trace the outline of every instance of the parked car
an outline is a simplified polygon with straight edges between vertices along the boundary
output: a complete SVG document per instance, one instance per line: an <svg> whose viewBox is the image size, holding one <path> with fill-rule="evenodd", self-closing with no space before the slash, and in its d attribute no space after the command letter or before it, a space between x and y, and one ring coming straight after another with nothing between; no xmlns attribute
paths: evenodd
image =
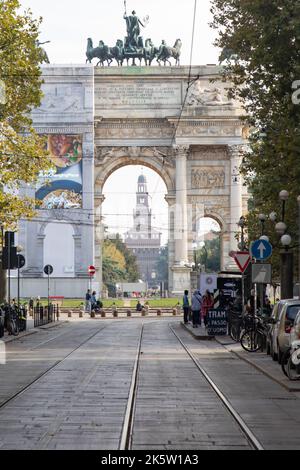
<svg viewBox="0 0 300 470"><path fill-rule="evenodd" d="M300 309L300 300L289 299L278 302L275 306L271 318L271 324L268 335L269 351L274 360L278 360L280 364L284 353L290 346L290 334L296 317Z"/></svg>
<svg viewBox="0 0 300 470"><path fill-rule="evenodd" d="M292 341L296 341L300 340L300 310L299 310L295 318L294 325L291 330L290 339L290 343L294 342Z"/></svg>
<svg viewBox="0 0 300 470"><path fill-rule="evenodd" d="M270 316L269 329L267 335L267 353L270 354L274 361L278 359L278 354L276 346L274 348L273 341L274 343L275 333L275 327L279 319L280 314L284 305L288 300L282 300L278 302L274 305L274 306L271 317Z"/></svg>

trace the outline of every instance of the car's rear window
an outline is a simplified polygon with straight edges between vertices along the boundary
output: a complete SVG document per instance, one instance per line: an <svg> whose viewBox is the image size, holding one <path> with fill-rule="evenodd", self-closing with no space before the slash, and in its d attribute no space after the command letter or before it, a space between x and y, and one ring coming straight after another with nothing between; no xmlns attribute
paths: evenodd
<svg viewBox="0 0 300 470"><path fill-rule="evenodd" d="M300 304L298 305L289 306L287 309L286 318L288 320L294 321L300 309Z"/></svg>

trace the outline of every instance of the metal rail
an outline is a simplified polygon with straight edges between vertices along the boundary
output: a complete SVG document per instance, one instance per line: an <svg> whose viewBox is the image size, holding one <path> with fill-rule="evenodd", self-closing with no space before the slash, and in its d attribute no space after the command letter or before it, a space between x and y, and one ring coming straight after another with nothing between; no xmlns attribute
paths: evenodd
<svg viewBox="0 0 300 470"><path fill-rule="evenodd" d="M119 450L130 450L132 441L132 437L134 418L135 411L136 397L138 383L139 363L140 363L141 347L144 329L144 325L142 325L139 341L137 348L136 357L134 366L129 394L122 431L119 448Z"/></svg>
<svg viewBox="0 0 300 470"><path fill-rule="evenodd" d="M248 426L240 415L233 407L229 401L199 363L195 356L190 350L183 342L171 326L169 325L170 330L171 330L180 343L192 360L198 369L212 388L216 394L220 399L234 419L237 423L251 445L255 450L264 450L262 445L252 432Z"/></svg>
<svg viewBox="0 0 300 470"><path fill-rule="evenodd" d="M13 395L2 403L0 405L0 409L4 408L5 406L11 402L16 398L20 396L27 391L31 387L38 382L44 377L67 359L76 351L79 349L86 343L102 331L109 325L107 325L102 328L98 330L90 336L88 338L75 348L66 356L62 359L58 361L57 361L49 368L44 372L37 377L31 382L27 385L21 390Z"/></svg>

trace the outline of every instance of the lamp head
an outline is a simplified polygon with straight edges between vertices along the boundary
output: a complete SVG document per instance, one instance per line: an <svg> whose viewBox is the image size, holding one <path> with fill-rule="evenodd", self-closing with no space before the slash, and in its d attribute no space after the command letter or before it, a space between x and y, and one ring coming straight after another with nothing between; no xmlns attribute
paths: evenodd
<svg viewBox="0 0 300 470"><path fill-rule="evenodd" d="M281 238L281 244L285 247L289 247L291 245L292 239L290 235L288 234L284 234Z"/></svg>
<svg viewBox="0 0 300 470"><path fill-rule="evenodd" d="M261 213L258 217L261 222L265 222L267 217L266 216L265 214Z"/></svg>
<svg viewBox="0 0 300 470"><path fill-rule="evenodd" d="M285 232L287 228L286 224L283 222L278 222L275 226L275 230L278 235L284 235Z"/></svg>
<svg viewBox="0 0 300 470"><path fill-rule="evenodd" d="M280 191L279 196L280 200L285 201L287 201L289 196L289 192L285 190L281 190L283 191Z"/></svg>

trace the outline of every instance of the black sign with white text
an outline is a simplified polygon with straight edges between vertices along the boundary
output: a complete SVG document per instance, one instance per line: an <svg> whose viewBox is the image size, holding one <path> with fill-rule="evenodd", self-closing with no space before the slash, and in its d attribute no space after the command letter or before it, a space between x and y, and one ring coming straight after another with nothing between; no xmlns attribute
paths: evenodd
<svg viewBox="0 0 300 470"><path fill-rule="evenodd" d="M207 318L207 332L209 336L215 336L226 335L227 333L227 314L225 310L221 309L215 309L213 310L209 310Z"/></svg>

